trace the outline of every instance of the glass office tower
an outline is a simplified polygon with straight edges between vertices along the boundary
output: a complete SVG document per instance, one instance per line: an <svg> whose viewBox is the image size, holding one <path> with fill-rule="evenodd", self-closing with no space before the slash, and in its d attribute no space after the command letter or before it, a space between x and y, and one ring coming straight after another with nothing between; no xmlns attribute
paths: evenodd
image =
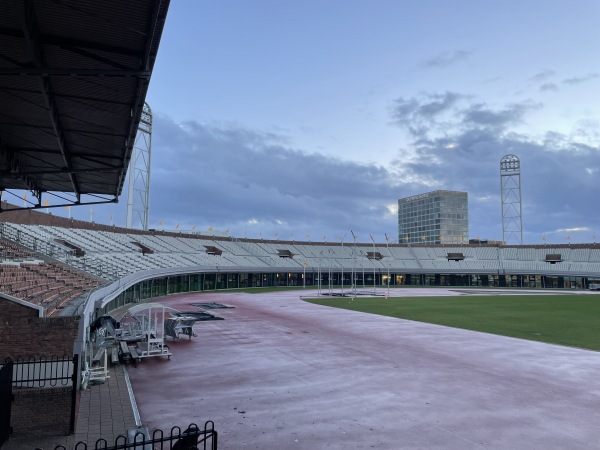
<svg viewBox="0 0 600 450"><path fill-rule="evenodd" d="M439 190L398 200L398 221L399 243L420 244L468 244L469 240L468 233L468 194L464 192Z"/></svg>

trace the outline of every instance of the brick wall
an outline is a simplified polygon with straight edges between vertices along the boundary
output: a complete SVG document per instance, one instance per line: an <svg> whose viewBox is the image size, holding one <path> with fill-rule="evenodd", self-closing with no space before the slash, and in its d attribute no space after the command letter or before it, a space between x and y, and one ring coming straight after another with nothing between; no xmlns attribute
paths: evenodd
<svg viewBox="0 0 600 450"><path fill-rule="evenodd" d="M8 299L0 297L0 361L9 356L14 359L44 356L48 357L55 356L72 355L74 343L79 329L79 317L56 317L42 318L38 317L38 310ZM72 405L72 386L66 387L32 388L13 388L14 400L11 406L11 425L13 429L13 436L29 434L38 435L69 435Z"/></svg>
<svg viewBox="0 0 600 450"><path fill-rule="evenodd" d="M16 302L0 297L0 323L2 323L13 320L18 320L28 318L38 318L38 310Z"/></svg>
<svg viewBox="0 0 600 450"><path fill-rule="evenodd" d="M13 436L30 434L38 436L45 435L66 435L70 433L72 387L58 387L44 389L39 388L19 389L13 389L14 399L11 412L11 425L13 429Z"/></svg>
<svg viewBox="0 0 600 450"><path fill-rule="evenodd" d="M38 318L38 311L0 297L0 360L6 358L50 356L72 355L74 343L76 339L79 327L79 317L60 317Z"/></svg>

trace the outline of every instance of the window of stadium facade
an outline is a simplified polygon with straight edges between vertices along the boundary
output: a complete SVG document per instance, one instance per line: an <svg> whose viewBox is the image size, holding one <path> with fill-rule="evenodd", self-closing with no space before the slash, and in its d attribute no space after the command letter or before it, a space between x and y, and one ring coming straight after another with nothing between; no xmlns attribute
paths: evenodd
<svg viewBox="0 0 600 450"><path fill-rule="evenodd" d="M439 190L398 200L398 242L412 244L459 244L468 243L468 194L465 192Z"/></svg>
<svg viewBox="0 0 600 450"><path fill-rule="evenodd" d="M399 273L380 270L375 273L365 270L358 270L353 273L349 272L321 271L312 270L305 272L235 272L219 273L211 272L161 276L151 279L146 279L136 283L108 301L102 308L95 311L96 318L115 309L131 303L136 303L146 299L179 293L213 291L233 289L269 287L299 287L314 288L318 286L330 286L338 289L342 286L350 288L354 277L354 288L367 292L368 287L407 286L440 286L503 287L545 289L589 289L592 284L600 284L600 277L540 275L479 274Z"/></svg>

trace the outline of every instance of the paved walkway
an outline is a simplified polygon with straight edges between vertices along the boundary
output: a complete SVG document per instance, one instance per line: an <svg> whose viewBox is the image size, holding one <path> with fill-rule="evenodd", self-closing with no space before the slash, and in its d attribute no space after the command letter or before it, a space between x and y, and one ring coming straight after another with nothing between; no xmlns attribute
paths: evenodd
<svg viewBox="0 0 600 450"><path fill-rule="evenodd" d="M127 430L136 428L135 419L126 382L125 366L119 365L111 367L110 377L104 384L93 386L89 389L82 391L78 415L75 438L75 442L83 441L90 445L100 438L106 439L110 445L119 435L126 434Z"/></svg>

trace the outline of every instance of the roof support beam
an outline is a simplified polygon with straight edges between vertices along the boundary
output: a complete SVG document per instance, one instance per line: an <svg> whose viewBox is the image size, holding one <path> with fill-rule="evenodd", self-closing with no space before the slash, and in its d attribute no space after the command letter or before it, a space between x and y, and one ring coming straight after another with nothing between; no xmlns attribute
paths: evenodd
<svg viewBox="0 0 600 450"><path fill-rule="evenodd" d="M10 170L0 170L0 177L7 176L19 177L23 179L31 179L31 176L50 175L55 175L72 174L74 170L64 169L52 169L34 170L30 170L24 175L20 173L16 173ZM113 167L101 168L79 169L78 168L77 173L88 173L92 174L105 173L111 173L116 172L122 170L122 166L111 166ZM34 188L30 188L31 191L37 190ZM32 179L30 183L33 183Z"/></svg>
<svg viewBox="0 0 600 450"><path fill-rule="evenodd" d="M105 159L119 160L121 156L99 153L84 153L72 152L71 155L74 158L79 158L86 159L93 158L94 160ZM60 155L60 151L51 149L36 148L24 147L17 147L10 149L16 153L30 153L47 154L51 154Z"/></svg>
<svg viewBox="0 0 600 450"><path fill-rule="evenodd" d="M77 76L86 77L84 76L97 77L101 76L108 77L135 77L149 79L151 74L150 71L130 69L52 69L44 67L38 67L34 68L26 67L20 68L4 68L0 69L0 76L26 76L28 75L44 77L55 76Z"/></svg>
<svg viewBox="0 0 600 450"><path fill-rule="evenodd" d="M19 207L15 205L9 205L9 208L2 208L2 204L0 204L0 212L11 211L25 210L46 208L60 208L69 206L77 206L96 205L112 203L118 203L118 199L116 196L112 198L96 201L81 201L79 196L76 201L65 203L49 205L45 205L37 204L32 206L26 207Z"/></svg>
<svg viewBox="0 0 600 450"><path fill-rule="evenodd" d="M42 94L45 100L55 134L66 168L69 172L70 180L75 194L79 197L81 193L73 171L73 167L68 146L66 141L57 106L54 98L51 84L48 77L40 77L39 81L42 90ZM43 53L40 45L38 29L32 0L22 0L23 4L23 17L22 27L34 65L38 70L45 66L43 59Z"/></svg>
<svg viewBox="0 0 600 450"><path fill-rule="evenodd" d="M129 67L122 64L116 62L108 58L89 51L85 49L74 46L61 46L66 50L79 55L102 63L122 70L129 70Z"/></svg>
<svg viewBox="0 0 600 450"><path fill-rule="evenodd" d="M129 103L125 101L115 99L94 97L68 94L65 94L60 92L54 91L54 95L58 98L67 99L73 101L82 101L100 103L105 103L111 105L117 105L129 107ZM0 86L0 92L14 93L14 92L34 94L38 94L40 92L38 90L19 88L12 86Z"/></svg>
<svg viewBox="0 0 600 450"><path fill-rule="evenodd" d="M39 38L47 45L54 45L62 47L73 47L84 48L90 50L100 51L110 53L141 58L142 56L139 51L122 47L114 46L91 41L84 41L79 39L43 34L39 34ZM21 30L3 27L0 27L0 35L23 38L24 34Z"/></svg>

